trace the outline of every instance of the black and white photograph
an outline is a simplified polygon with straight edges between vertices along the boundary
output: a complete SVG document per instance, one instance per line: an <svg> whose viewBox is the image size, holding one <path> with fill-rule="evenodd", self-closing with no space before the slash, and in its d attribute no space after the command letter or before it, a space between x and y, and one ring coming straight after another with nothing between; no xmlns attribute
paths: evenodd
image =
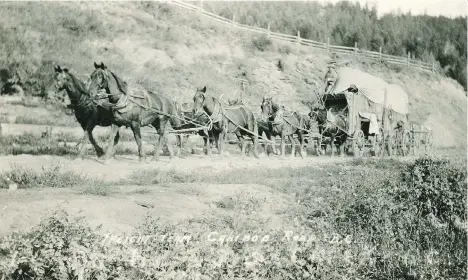
<svg viewBox="0 0 468 280"><path fill-rule="evenodd" d="M468 116L467 97L467 26L468 4L467 0L352 0L256 1L207 0L115 1L0 1L0 280L327 280L468 280L467 165Z"/></svg>

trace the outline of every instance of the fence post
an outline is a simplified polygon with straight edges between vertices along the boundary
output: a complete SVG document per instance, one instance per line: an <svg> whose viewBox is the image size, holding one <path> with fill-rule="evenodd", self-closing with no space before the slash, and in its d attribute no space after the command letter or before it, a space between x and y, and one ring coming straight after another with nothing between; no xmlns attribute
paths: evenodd
<svg viewBox="0 0 468 280"><path fill-rule="evenodd" d="M354 53L357 58L358 54L357 41L356 43L355 41L354 52Z"/></svg>
<svg viewBox="0 0 468 280"><path fill-rule="evenodd" d="M382 61L382 47L379 47L379 61Z"/></svg>
<svg viewBox="0 0 468 280"><path fill-rule="evenodd" d="M233 14L232 23L232 27L236 24L235 19L235 13Z"/></svg>
<svg viewBox="0 0 468 280"><path fill-rule="evenodd" d="M267 37L270 37L270 31L271 33L270 28L270 23L268 23L267 33Z"/></svg>
<svg viewBox="0 0 468 280"><path fill-rule="evenodd" d="M327 37L327 51L330 51L330 39L331 38Z"/></svg>
<svg viewBox="0 0 468 280"><path fill-rule="evenodd" d="M407 59L407 68L411 67L410 66L410 60L411 54L412 53L408 52Z"/></svg>
<svg viewBox="0 0 468 280"><path fill-rule="evenodd" d="M431 69L434 74L435 70L435 63L433 60L432 64L432 68Z"/></svg>
<svg viewBox="0 0 468 280"><path fill-rule="evenodd" d="M300 32L298 29L297 34L297 44L300 45L301 41Z"/></svg>

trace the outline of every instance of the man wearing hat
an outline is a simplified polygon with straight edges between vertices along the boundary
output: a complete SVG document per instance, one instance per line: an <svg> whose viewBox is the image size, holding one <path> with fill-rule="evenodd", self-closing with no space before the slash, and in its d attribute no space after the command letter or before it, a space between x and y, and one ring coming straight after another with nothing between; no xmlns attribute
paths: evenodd
<svg viewBox="0 0 468 280"><path fill-rule="evenodd" d="M328 70L324 78L325 88L325 94L328 94L329 92L332 88L337 79L338 75L336 71L336 61L332 60L328 65Z"/></svg>

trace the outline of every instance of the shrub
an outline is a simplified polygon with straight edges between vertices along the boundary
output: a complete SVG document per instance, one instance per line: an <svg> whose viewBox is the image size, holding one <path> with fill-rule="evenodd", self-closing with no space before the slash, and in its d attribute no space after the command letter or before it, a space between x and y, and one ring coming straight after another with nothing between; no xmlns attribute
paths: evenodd
<svg viewBox="0 0 468 280"><path fill-rule="evenodd" d="M3 172L0 176L0 188L8 188L10 183L16 183L19 188L52 187L53 188L69 188L88 183L101 183L97 180L91 179L81 174L79 174L69 171L61 171L59 166L52 166L48 168L43 168L42 172L36 172L31 169L17 165L13 165L10 171Z"/></svg>
<svg viewBox="0 0 468 280"><path fill-rule="evenodd" d="M466 212L466 194L467 184L466 171L461 169L460 167L456 167L447 160L440 160L428 158L420 158L413 163L408 165L402 176L401 180L403 184L394 195L399 202L416 206L416 211L420 217L427 217L429 214L435 217L441 222L450 224L456 219L464 219Z"/></svg>
<svg viewBox="0 0 468 280"><path fill-rule="evenodd" d="M257 50L264 51L268 50L272 45L272 40L265 35L260 35L262 36L257 36L252 39L252 43L253 47L257 49Z"/></svg>
<svg viewBox="0 0 468 280"><path fill-rule="evenodd" d="M361 271L361 276L379 279L457 279L466 278L466 231L460 224L465 224L466 210L466 171L445 160L422 158L408 164L399 172L387 173L384 178L376 168L355 176L344 176L331 181L331 186L336 185L340 191L333 198L330 209L337 209L329 215L335 225L337 231L353 235L361 245L354 245L363 248L374 248L372 253L362 256L363 263L355 267Z"/></svg>

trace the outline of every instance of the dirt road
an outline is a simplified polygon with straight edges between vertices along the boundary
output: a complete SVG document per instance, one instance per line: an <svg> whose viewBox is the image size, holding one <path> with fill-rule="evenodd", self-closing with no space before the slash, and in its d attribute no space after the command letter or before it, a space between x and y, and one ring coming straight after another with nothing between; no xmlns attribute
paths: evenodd
<svg viewBox="0 0 468 280"><path fill-rule="evenodd" d="M305 166L347 162L353 159L352 157L319 157L313 156L303 159L299 157L292 158L288 157L282 159L276 156L267 157L266 155L261 155L259 160L248 156L242 158L236 155L220 158L219 155L213 155L211 158L203 155L191 155L184 158L176 158L170 161L168 156L160 156L160 162L140 163L137 157L132 155L126 156L118 156L107 165L100 162L94 157L88 157L83 160L65 157L51 156L42 156L21 155L17 156L4 156L0 157L0 171L5 171L10 169L12 165L17 165L37 171L41 171L43 167L60 166L63 171L68 170L86 174L109 180L118 180L126 177L136 170L158 168L164 170L168 170L173 169L183 171L190 171L203 169L215 172L239 168L267 168L298 167Z"/></svg>

